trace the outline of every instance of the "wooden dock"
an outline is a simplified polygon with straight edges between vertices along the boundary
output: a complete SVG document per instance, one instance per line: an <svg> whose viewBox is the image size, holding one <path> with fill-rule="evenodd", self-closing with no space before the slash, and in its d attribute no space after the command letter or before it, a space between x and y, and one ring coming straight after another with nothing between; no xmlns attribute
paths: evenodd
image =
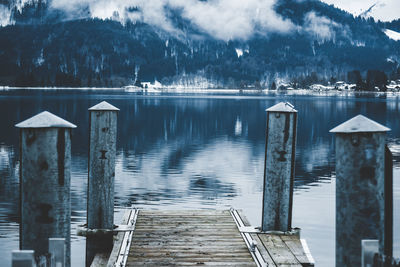
<svg viewBox="0 0 400 267"><path fill-rule="evenodd" d="M170 211L140 210L132 209L124 217L123 225L118 228L119 232L116 237L111 255L97 255L91 266L197 266L201 265L214 266L314 266L314 262L304 241L299 238L299 230L287 233L262 233L257 229L251 226L243 215L236 210L220 210Z"/></svg>

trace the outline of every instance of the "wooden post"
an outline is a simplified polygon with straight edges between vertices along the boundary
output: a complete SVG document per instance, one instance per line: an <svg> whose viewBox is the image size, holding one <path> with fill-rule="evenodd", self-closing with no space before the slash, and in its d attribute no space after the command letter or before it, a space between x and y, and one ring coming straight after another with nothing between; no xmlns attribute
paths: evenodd
<svg viewBox="0 0 400 267"><path fill-rule="evenodd" d="M267 231L275 230L278 231L287 231L291 230L292 205L293 193L294 170L296 138L297 118L297 112L290 103L284 103L282 102L267 109L267 121L266 140L263 199L262 230Z"/></svg>
<svg viewBox="0 0 400 267"><path fill-rule="evenodd" d="M65 265L65 252L66 254L65 239L63 238L49 238L49 253L51 254L52 258L52 263L51 267L64 267Z"/></svg>
<svg viewBox="0 0 400 267"><path fill-rule="evenodd" d="M361 246L362 250L361 255L361 267L372 267L373 265L374 254L379 253L379 240L361 240Z"/></svg>
<svg viewBox="0 0 400 267"><path fill-rule="evenodd" d="M76 127L76 126L46 111L35 116L16 125L20 130L20 208L21 212L20 235L20 249L34 249L36 257L48 253L48 237L55 237L65 238L67 247L66 258L66 266L70 266L70 222L71 218L70 197L70 174L71 152L71 129Z"/></svg>
<svg viewBox="0 0 400 267"><path fill-rule="evenodd" d="M114 226L114 190L115 168L116 144L117 122L117 113L119 109L104 101L89 109L90 115L90 133L88 183L87 224L89 229L106 229L112 231ZM86 262L89 266L96 253L112 250L112 233L109 234L95 237L92 236L87 238L87 247Z"/></svg>
<svg viewBox="0 0 400 267"><path fill-rule="evenodd" d="M12 267L32 267L36 266L35 258L33 250L13 250L12 253Z"/></svg>
<svg viewBox="0 0 400 267"><path fill-rule="evenodd" d="M384 199L385 171L385 144L386 132L391 130L361 115L355 117L331 130L332 133L336 133L336 266L361 266L361 239L378 239L380 243L379 248L380 253L383 253L384 235L384 215L385 203Z"/></svg>
<svg viewBox="0 0 400 267"><path fill-rule="evenodd" d="M385 149L385 187L384 191L385 199L385 224L384 229L385 227L384 240L384 255L388 257L393 257L393 157L391 152L388 146L386 144Z"/></svg>

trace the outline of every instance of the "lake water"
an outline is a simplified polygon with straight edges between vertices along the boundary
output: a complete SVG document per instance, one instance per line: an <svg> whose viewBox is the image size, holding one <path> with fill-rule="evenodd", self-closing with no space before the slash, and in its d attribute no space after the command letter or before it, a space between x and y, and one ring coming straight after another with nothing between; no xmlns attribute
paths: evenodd
<svg viewBox="0 0 400 267"><path fill-rule="evenodd" d="M306 239L318 266L334 266L335 244L335 172L334 137L328 130L358 114L362 114L392 129L387 139L394 156L394 255L400 258L400 126L399 122L400 96L384 96L343 94L339 95L299 95L272 94L264 95L215 94L201 95L179 94L150 95L106 91L92 92L71 90L47 91L0 91L0 266L10 266L11 251L18 248L18 206L19 196L18 131L13 125L42 111L47 110L77 125L73 131L72 146L72 185L71 189L72 209L72 266L84 266L85 238L76 236L76 226L86 222L87 165L89 119L87 109L101 101L105 100L119 108L115 191L116 223L120 222L124 208L132 206L147 209L227 209L231 207L242 209L252 224L258 226L261 222L261 217L266 118L265 109L281 101L290 101L298 111L298 122L293 213L293 226L302 228L301 236Z"/></svg>

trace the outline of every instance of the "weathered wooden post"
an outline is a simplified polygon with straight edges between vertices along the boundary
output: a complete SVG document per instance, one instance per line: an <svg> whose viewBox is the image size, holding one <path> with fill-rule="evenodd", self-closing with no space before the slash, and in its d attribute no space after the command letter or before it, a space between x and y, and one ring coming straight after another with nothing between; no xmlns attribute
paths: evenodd
<svg viewBox="0 0 400 267"><path fill-rule="evenodd" d="M393 156L387 144L385 147L385 187L384 191L385 203L385 207L384 214L385 212L384 241L384 255L389 257L393 257Z"/></svg>
<svg viewBox="0 0 400 267"><path fill-rule="evenodd" d="M379 240L379 252L383 253L384 236L385 204L384 194L385 176L385 143L386 133L390 129L375 122L361 115L358 115L329 131L336 134L336 266L361 266L361 239L375 239Z"/></svg>
<svg viewBox="0 0 400 267"><path fill-rule="evenodd" d="M114 190L115 168L116 146L117 120L117 114L119 109L104 101L89 109L90 115L90 133L88 183L87 220L88 229L98 229L111 230L108 234L87 237L87 248L86 261L87 265L91 263L96 253L112 250L112 232L114 225Z"/></svg>
<svg viewBox="0 0 400 267"><path fill-rule="evenodd" d="M36 266L35 258L34 254L36 253L32 250L15 250L13 251L12 252L12 267L32 267Z"/></svg>
<svg viewBox="0 0 400 267"><path fill-rule="evenodd" d="M279 231L287 231L291 230L292 208L295 155L296 136L297 120L297 112L290 103L285 103L281 102L267 109L267 118L266 141L264 179L263 206L262 221L262 231L269 231L274 230Z"/></svg>
<svg viewBox="0 0 400 267"><path fill-rule="evenodd" d="M20 250L34 249L36 257L48 253L48 238L53 237L65 238L67 250L66 255L66 266L70 266L70 220L71 216L70 203L70 174L71 152L71 129L76 127L76 126L46 111L16 125L20 129L20 208L21 212L20 233Z"/></svg>

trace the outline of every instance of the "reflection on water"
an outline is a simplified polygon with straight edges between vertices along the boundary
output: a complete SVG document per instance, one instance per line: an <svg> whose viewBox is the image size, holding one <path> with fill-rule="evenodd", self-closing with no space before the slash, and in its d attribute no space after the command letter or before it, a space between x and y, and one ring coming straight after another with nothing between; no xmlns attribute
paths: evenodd
<svg viewBox="0 0 400 267"><path fill-rule="evenodd" d="M18 248L18 202L19 198L18 163L18 132L13 125L45 109L76 124L78 128L73 130L71 195L72 207L72 266L80 266L84 264L85 239L75 235L76 226L86 221L87 161L89 119L87 109L102 100L106 100L119 108L115 190L116 222L121 220L123 208L133 206L149 209L225 209L232 206L244 210L251 223L258 226L261 221L261 209L266 118L265 109L281 101L290 101L299 112L298 120L293 225L302 228L302 237L306 238L319 266L333 266L334 258L335 195L334 156L334 136L329 134L329 130L346 120L361 113L391 128L388 140L391 148L395 154L394 188L395 204L395 220L399 221L400 193L400 127L398 123L399 97L339 96L303 96L299 95L255 96L221 95L207 96L170 95L148 96L132 94L108 93L98 94L76 91L3 92L0 96L0 122L2 126L0 140L0 265L10 266L11 250ZM395 255L400 256L400 228L395 224L394 234L395 246Z"/></svg>

